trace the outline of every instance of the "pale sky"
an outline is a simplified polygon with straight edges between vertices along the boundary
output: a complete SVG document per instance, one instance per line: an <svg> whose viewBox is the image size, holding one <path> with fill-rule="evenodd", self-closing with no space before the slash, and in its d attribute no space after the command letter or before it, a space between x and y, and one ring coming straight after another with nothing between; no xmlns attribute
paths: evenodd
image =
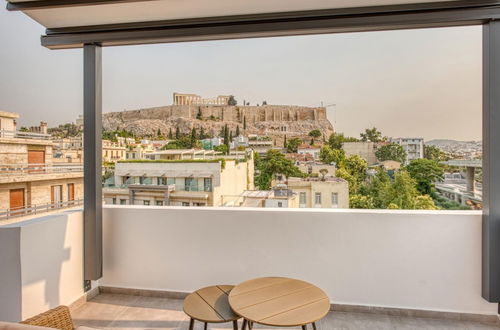
<svg viewBox="0 0 500 330"><path fill-rule="evenodd" d="M481 26L467 27L271 38L103 48L103 111L108 112L172 104L172 92L200 94L204 97L233 94L240 103L245 99L254 105L265 100L270 104L288 104L313 106L337 104L328 108L330 119L336 130L357 137L364 128L376 126L387 136L402 137L445 138L463 140L481 140ZM40 36L45 31L39 24L18 12L9 12L0 8L0 110L20 113L19 126L37 124L41 121L48 121L49 127L72 121L82 112L82 50L51 51L40 45Z"/></svg>

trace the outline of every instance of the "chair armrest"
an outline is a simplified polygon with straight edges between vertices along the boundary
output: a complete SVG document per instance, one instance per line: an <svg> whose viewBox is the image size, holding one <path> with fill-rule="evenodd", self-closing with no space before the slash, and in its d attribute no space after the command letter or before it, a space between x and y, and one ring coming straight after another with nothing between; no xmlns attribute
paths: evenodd
<svg viewBox="0 0 500 330"><path fill-rule="evenodd" d="M60 306L40 314L19 323L37 326L49 327L61 330L74 330L74 325L71 316L69 308L66 306Z"/></svg>

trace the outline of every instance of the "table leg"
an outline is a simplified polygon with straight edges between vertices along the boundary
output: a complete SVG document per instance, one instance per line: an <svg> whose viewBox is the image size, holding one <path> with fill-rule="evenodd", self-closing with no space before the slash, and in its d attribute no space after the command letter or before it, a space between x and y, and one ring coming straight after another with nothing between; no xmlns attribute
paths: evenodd
<svg viewBox="0 0 500 330"><path fill-rule="evenodd" d="M238 330L238 324L237 320L234 320L233 323L233 330Z"/></svg>
<svg viewBox="0 0 500 330"><path fill-rule="evenodd" d="M246 330L247 322L247 320L245 319L243 319L242 328L241 330Z"/></svg>
<svg viewBox="0 0 500 330"><path fill-rule="evenodd" d="M307 325L302 325L302 330L307 330Z"/></svg>
<svg viewBox="0 0 500 330"><path fill-rule="evenodd" d="M189 330L193 330L194 326L194 319L192 318L190 318L189 329Z"/></svg>
<svg viewBox="0 0 500 330"><path fill-rule="evenodd" d="M207 330L207 322L205 322L204 325L204 330Z"/></svg>
<svg viewBox="0 0 500 330"><path fill-rule="evenodd" d="M317 330L315 322L312 323L313 329L313 330Z"/></svg>
<svg viewBox="0 0 500 330"><path fill-rule="evenodd" d="M253 325L252 321L248 321L248 329L251 330L252 330Z"/></svg>

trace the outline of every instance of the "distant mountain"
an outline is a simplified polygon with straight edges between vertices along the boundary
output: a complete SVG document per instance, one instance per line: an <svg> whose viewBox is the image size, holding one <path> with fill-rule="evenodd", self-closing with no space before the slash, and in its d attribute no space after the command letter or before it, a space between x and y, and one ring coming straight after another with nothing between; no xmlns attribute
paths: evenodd
<svg viewBox="0 0 500 330"><path fill-rule="evenodd" d="M460 145L477 144L481 142L482 141L462 141L447 139L432 139L434 140L426 141L424 144L426 145L440 147L438 148L451 147Z"/></svg>

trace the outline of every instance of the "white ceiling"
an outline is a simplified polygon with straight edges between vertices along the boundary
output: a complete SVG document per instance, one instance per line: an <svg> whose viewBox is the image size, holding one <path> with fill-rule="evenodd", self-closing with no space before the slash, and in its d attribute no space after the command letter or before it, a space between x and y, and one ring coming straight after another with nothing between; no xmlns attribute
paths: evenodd
<svg viewBox="0 0 500 330"><path fill-rule="evenodd" d="M47 28L53 28L123 23L156 21L161 20L236 15L307 10L345 8L354 7L386 5L419 3L440 2L444 0L307 0L156 0L150 1L134 2L88 6L42 9L25 11L26 14ZM8 0L13 3L27 0Z"/></svg>

